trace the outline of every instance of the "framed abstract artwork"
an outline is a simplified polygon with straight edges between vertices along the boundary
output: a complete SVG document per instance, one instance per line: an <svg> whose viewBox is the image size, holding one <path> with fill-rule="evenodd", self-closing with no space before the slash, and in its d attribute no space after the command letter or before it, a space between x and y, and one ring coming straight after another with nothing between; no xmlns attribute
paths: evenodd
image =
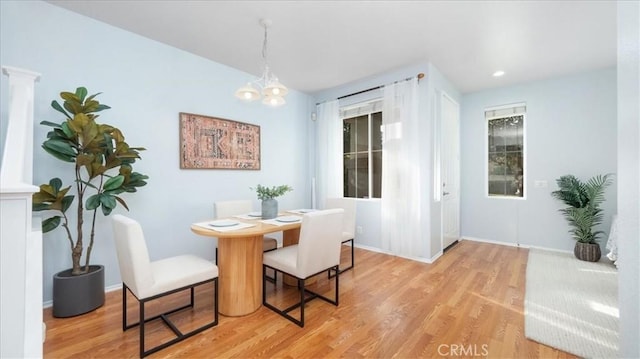
<svg viewBox="0 0 640 359"><path fill-rule="evenodd" d="M180 126L180 169L223 169L260 170L260 126L219 118L181 112L179 116Z"/></svg>

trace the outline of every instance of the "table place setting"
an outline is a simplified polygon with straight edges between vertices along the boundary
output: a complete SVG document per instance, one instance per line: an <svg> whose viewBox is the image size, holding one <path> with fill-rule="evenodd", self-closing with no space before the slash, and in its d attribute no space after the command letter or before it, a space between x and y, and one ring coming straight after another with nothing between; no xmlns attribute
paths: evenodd
<svg viewBox="0 0 640 359"><path fill-rule="evenodd" d="M288 210L287 212L298 214L302 214L313 212L318 210L315 209L296 209L292 210Z"/></svg>
<svg viewBox="0 0 640 359"><path fill-rule="evenodd" d="M194 223L194 225L210 230L221 232L225 232L253 227L255 226L255 224L239 222L237 221L226 219L217 220Z"/></svg>
<svg viewBox="0 0 640 359"><path fill-rule="evenodd" d="M298 223L302 220L302 216L288 215L286 216L279 216L273 219L263 220L260 222L264 223L278 226L282 226L294 223Z"/></svg>
<svg viewBox="0 0 640 359"><path fill-rule="evenodd" d="M248 213L238 215L234 215L233 217L241 219L250 220L254 220L263 218L261 212L250 212Z"/></svg>

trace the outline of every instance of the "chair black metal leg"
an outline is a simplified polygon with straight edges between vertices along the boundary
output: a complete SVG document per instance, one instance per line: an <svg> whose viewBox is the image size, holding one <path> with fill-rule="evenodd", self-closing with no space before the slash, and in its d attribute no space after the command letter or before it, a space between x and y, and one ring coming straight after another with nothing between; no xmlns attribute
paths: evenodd
<svg viewBox="0 0 640 359"><path fill-rule="evenodd" d="M303 279L298 279L298 286L300 289L300 322L299 326L304 328L304 319L305 299L305 280Z"/></svg>
<svg viewBox="0 0 640 359"><path fill-rule="evenodd" d="M140 345L139 352L140 358L143 358L145 355L144 346L145 348L144 341L145 322L144 317L145 317L144 312L144 301L139 301L139 321L140 325L139 336L139 341Z"/></svg>
<svg viewBox="0 0 640 359"><path fill-rule="evenodd" d="M266 275L266 279L275 284L277 284L277 273L274 269L273 273L273 277L271 277L265 274Z"/></svg>
<svg viewBox="0 0 640 359"><path fill-rule="evenodd" d="M263 305L272 310L301 327L304 327L305 321L304 316L305 304L313 299L318 298L337 306L339 302L339 275L340 271L338 266L330 268L329 271L333 271L337 273L335 283L335 301L324 296L305 288L305 280L309 278L324 272L324 271L315 274L306 278L297 278L297 285L300 295L300 302L292 305L285 309L280 309L267 302L266 297L266 283L268 278L266 274L268 265L263 265L263 276L262 280L263 286ZM289 312L297 308L300 308L300 320L290 315ZM276 275L278 271L271 267L268 268L273 269Z"/></svg>
<svg viewBox="0 0 640 359"><path fill-rule="evenodd" d="M342 273L353 268L355 263L354 256L354 239L350 239L342 242L343 244L351 241L351 262L350 266L340 269L340 273ZM328 270L328 278L333 278L331 277L335 276L335 272L332 272L332 270Z"/></svg>
<svg viewBox="0 0 640 359"><path fill-rule="evenodd" d="M139 319L138 323L128 325L126 322L126 291L129 288L123 283L123 331L139 325L139 341L140 345L139 352L141 358L149 355L201 332L218 324L218 277L174 290L141 300L137 298L139 305ZM202 326L184 334L172 323L168 316L184 309L194 307L195 297L194 288L213 281L214 289L214 320ZM155 316L151 318L145 318L145 303L154 300L158 299L167 295L186 290L190 289L190 303ZM145 323L161 318L165 324L174 332L176 338L145 351Z"/></svg>
<svg viewBox="0 0 640 359"><path fill-rule="evenodd" d="M122 314L122 325L123 331L126 331L127 327L127 308L126 297L126 293L128 289L126 285L123 282L122 291L122 307L123 305Z"/></svg>

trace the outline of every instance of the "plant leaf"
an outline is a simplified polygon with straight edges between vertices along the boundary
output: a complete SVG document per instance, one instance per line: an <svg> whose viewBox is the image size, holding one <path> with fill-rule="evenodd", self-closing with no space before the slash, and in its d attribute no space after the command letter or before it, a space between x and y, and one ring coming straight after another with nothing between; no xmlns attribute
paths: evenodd
<svg viewBox="0 0 640 359"><path fill-rule="evenodd" d="M105 191L109 191L114 190L120 187L123 183L125 179L123 175L118 175L116 176L111 178L104 183L103 188Z"/></svg>
<svg viewBox="0 0 640 359"><path fill-rule="evenodd" d="M42 146L46 151L55 157L67 162L75 162L76 152L72 146L66 141L65 141L51 139L44 142Z"/></svg>
<svg viewBox="0 0 640 359"><path fill-rule="evenodd" d="M61 124L56 123L48 121L41 121L40 124L43 125L56 128L60 128L61 126Z"/></svg>
<svg viewBox="0 0 640 359"><path fill-rule="evenodd" d="M117 196L114 196L115 199L128 211L129 211L129 209L125 201L121 198Z"/></svg>
<svg viewBox="0 0 640 359"><path fill-rule="evenodd" d="M79 98L79 102L84 102L85 98L87 94L88 93L86 88L84 87L78 87L75 93L78 98Z"/></svg>
<svg viewBox="0 0 640 359"><path fill-rule="evenodd" d="M51 104L51 107L63 114L64 114L66 118L70 119L71 118L69 114L64 110L56 100L53 100Z"/></svg>
<svg viewBox="0 0 640 359"><path fill-rule="evenodd" d="M42 230L44 234L53 230L59 226L61 221L61 217L59 216L56 216L46 219L42 222Z"/></svg>
<svg viewBox="0 0 640 359"><path fill-rule="evenodd" d="M87 210L94 210L99 207L101 202L100 198L100 194L94 194L88 198L85 205Z"/></svg>

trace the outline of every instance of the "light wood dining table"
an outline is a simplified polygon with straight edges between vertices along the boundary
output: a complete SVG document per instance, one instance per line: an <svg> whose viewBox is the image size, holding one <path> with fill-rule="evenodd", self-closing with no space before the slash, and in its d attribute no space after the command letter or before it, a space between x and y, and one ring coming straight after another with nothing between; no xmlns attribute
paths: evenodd
<svg viewBox="0 0 640 359"><path fill-rule="evenodd" d="M262 277L263 235L283 231L283 247L298 243L301 221L279 225L275 225L264 223L260 219L250 220L233 217L227 219L243 223L255 224L252 227L222 232L192 224L190 230L199 235L218 238L219 299L219 313L226 316L243 316L253 313L262 306Z"/></svg>

